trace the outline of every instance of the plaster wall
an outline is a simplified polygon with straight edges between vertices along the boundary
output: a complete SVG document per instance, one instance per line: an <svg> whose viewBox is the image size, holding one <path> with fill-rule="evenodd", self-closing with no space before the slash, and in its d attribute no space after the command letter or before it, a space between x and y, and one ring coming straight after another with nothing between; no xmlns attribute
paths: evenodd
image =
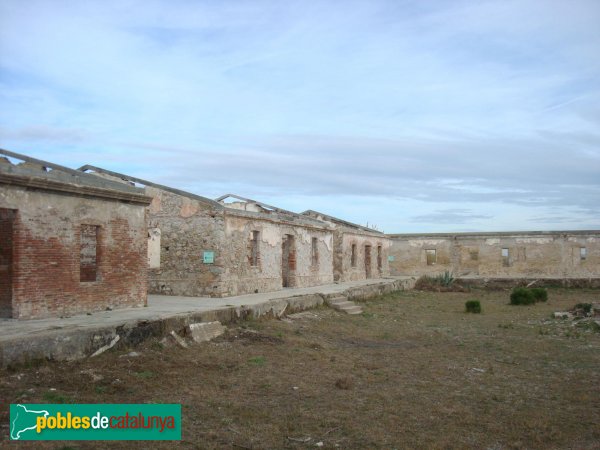
<svg viewBox="0 0 600 450"><path fill-rule="evenodd" d="M461 234L419 235L391 235L392 239L391 254L395 260L390 262L391 274L419 276L426 274L437 274L449 270L457 276L513 278L526 277L544 277L577 278L600 277L600 231L583 232L563 231L559 232L544 232ZM434 264L428 265L426 251L436 249L437 258ZM508 256L503 258L503 250L507 252ZM584 247L585 257L580 254Z"/></svg>

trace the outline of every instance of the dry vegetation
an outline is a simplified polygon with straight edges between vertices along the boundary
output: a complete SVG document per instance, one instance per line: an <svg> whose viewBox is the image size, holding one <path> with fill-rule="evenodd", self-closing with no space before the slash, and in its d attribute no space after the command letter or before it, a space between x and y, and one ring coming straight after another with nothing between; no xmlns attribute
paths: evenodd
<svg viewBox="0 0 600 450"><path fill-rule="evenodd" d="M517 307L508 305L509 292L474 291L467 293L400 292L367 302L362 316L347 316L325 308L311 311L315 316L287 322L274 320L242 323L220 339L185 350L176 347L164 348L155 340L135 349L119 349L92 359L69 363L53 363L1 372L0 396L5 402L44 403L48 402L107 403L175 402L183 405L183 441L163 443L123 442L17 443L19 448L213 448L290 449L313 448L321 441L324 448L390 448L589 449L600 447L600 333L589 327L573 327L570 322L550 319L551 312L568 309L580 302L599 302L599 291L551 289L548 303ZM483 312L476 315L464 313L465 300L480 299ZM7 441L6 403L2 402L2 447L12 447ZM132 350L140 356L126 356Z"/></svg>

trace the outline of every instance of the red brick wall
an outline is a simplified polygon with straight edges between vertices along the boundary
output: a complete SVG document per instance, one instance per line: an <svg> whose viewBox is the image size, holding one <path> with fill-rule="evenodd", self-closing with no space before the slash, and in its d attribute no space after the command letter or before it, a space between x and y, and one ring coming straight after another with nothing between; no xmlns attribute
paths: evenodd
<svg viewBox="0 0 600 450"><path fill-rule="evenodd" d="M13 242L14 250L13 303L13 317L21 319L66 316L104 310L108 307L119 308L145 305L147 300L147 233L144 206L125 204L111 201L70 197L39 192L34 199L30 193L27 202L21 201L14 224ZM97 248L97 281L81 282L81 237L82 225L98 225ZM40 202L48 205L42 208Z"/></svg>
<svg viewBox="0 0 600 450"><path fill-rule="evenodd" d="M0 317L12 317L12 226L14 215L13 210L4 209L0 209Z"/></svg>

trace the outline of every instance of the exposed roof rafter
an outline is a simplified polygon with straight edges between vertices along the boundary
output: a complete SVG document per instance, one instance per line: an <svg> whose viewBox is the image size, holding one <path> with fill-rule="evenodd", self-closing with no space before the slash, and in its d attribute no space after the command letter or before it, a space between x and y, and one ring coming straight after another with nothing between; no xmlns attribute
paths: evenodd
<svg viewBox="0 0 600 450"><path fill-rule="evenodd" d="M122 180L137 183L146 186L153 187L179 195L194 199L207 204L217 209L222 209L223 205L211 199L195 194L166 186L135 177L115 172L92 165L84 165L77 170L84 172L89 170L111 176L122 179Z"/></svg>

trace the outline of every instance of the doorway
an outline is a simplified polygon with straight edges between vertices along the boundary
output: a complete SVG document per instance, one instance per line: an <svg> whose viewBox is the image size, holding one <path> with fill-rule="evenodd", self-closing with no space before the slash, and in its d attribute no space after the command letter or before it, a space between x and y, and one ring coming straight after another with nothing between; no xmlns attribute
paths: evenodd
<svg viewBox="0 0 600 450"><path fill-rule="evenodd" d="M12 318L12 300L13 268L13 225L16 214L16 210L4 209L0 208L0 317L5 318Z"/></svg>
<svg viewBox="0 0 600 450"><path fill-rule="evenodd" d="M282 239L282 287L293 287L296 262L294 239L293 235L285 234Z"/></svg>
<svg viewBox="0 0 600 450"><path fill-rule="evenodd" d="M371 278L371 246L369 245L365 245L365 259L364 257L365 265L365 270L366 278Z"/></svg>

